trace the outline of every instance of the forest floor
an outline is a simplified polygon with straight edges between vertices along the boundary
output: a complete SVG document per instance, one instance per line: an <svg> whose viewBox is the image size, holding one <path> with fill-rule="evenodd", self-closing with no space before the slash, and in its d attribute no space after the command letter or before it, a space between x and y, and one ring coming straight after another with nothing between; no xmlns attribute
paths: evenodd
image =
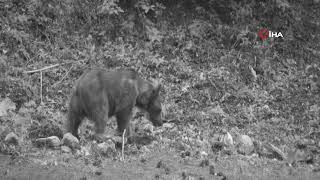
<svg viewBox="0 0 320 180"><path fill-rule="evenodd" d="M201 160L193 157L185 158L180 157L179 153L159 148L159 152L152 152L142 158L133 156L127 157L124 162L107 159L102 162L98 167L93 165L87 164L85 158L75 158L70 154L63 154L58 151L48 151L42 156L36 156L31 154L24 157L20 157L14 160L10 159L10 156L0 155L0 163L1 175L0 179L14 179L19 180L30 179L34 180L41 179L51 180L52 179L59 179L63 180L76 179L82 180L89 179L175 179L223 179L223 177L210 174L210 166L200 166ZM320 172L312 172L312 168L308 166L294 167L288 167L283 163L275 160L261 159L256 157L235 155L236 156L221 157L217 159L208 159L213 162L215 171L222 171L227 179L257 180L286 179L301 179L308 180L315 179L320 179ZM162 167L157 168L158 163L162 161Z"/></svg>

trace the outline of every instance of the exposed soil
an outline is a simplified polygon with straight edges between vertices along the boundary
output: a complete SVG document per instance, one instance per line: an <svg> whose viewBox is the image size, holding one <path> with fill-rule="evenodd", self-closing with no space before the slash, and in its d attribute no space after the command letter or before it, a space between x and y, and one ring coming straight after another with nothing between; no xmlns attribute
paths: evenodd
<svg viewBox="0 0 320 180"><path fill-rule="evenodd" d="M65 180L74 179L193 179L222 179L222 177L209 174L210 167L206 165L200 165L202 160L200 158L190 157L182 158L178 152L168 151L162 149L158 152L152 152L143 157L135 155L126 158L124 162L108 159L104 159L100 165L95 166L89 162L88 158L84 157L76 158L71 154L62 153L58 150L47 150L43 156L29 155L12 160L9 156L4 155L0 155L0 159L1 179L15 179L19 180L30 179L34 180L39 179L44 179L48 180L55 179ZM288 167L285 163L274 160L262 159L255 157L249 157L237 155L235 156L229 156L218 158L209 158L209 164L214 166L215 172L222 172L229 179L267 179L320 179L320 170L308 165L297 167Z"/></svg>

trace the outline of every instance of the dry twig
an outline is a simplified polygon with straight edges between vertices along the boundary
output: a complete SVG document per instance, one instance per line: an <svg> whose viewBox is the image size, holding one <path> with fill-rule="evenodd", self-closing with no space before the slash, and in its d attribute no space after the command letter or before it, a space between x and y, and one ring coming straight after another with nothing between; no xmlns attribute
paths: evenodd
<svg viewBox="0 0 320 180"><path fill-rule="evenodd" d="M126 131L126 130L125 128L122 136L122 148L121 157L121 161L124 161L124 142L125 144L124 139Z"/></svg>

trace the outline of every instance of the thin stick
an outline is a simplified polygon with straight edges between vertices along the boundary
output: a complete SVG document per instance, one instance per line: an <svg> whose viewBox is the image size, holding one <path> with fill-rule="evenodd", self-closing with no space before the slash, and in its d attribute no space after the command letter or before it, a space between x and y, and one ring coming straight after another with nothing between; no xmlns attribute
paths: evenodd
<svg viewBox="0 0 320 180"><path fill-rule="evenodd" d="M41 82L40 91L40 95L41 105L43 103L42 92L43 87L42 80L42 71L40 71L40 84Z"/></svg>
<svg viewBox="0 0 320 180"><path fill-rule="evenodd" d="M48 69L59 66L60 65L62 64L56 64L54 65L48 66L40 69L29 71L25 71L25 73L33 73L41 71L39 72L41 72Z"/></svg>
<svg viewBox="0 0 320 180"><path fill-rule="evenodd" d="M120 161L124 161L124 138L126 131L126 130L125 128L122 136L122 155L121 159L123 159Z"/></svg>
<svg viewBox="0 0 320 180"><path fill-rule="evenodd" d="M25 73L33 73L46 70L49 69L62 65L75 63L80 62L84 62L88 60L79 60L77 61L71 61L63 63L51 65L40 69L28 71L25 71Z"/></svg>

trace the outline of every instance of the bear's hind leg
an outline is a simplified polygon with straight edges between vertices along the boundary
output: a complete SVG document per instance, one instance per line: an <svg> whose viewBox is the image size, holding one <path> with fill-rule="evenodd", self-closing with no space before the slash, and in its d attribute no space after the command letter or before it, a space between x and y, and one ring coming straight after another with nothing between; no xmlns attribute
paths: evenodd
<svg viewBox="0 0 320 180"><path fill-rule="evenodd" d="M82 108L78 98L76 95L72 95L69 106L68 119L67 131L76 136L79 140L78 129L85 116Z"/></svg>

